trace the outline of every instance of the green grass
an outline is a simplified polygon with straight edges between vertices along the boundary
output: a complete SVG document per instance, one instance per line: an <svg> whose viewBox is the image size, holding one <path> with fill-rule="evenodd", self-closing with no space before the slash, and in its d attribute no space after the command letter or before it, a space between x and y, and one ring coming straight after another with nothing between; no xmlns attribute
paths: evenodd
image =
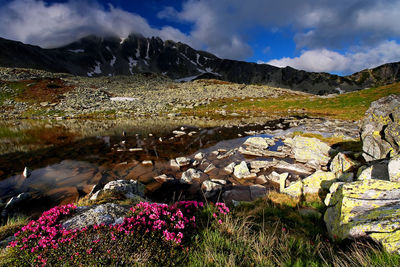
<svg viewBox="0 0 400 267"><path fill-rule="evenodd" d="M16 232L22 227L28 223L28 217L24 216L20 215L22 216L18 216L12 217L7 219L7 221L4 225L0 226L0 240L2 240L12 235Z"/></svg>
<svg viewBox="0 0 400 267"><path fill-rule="evenodd" d="M221 108L226 105L224 109L230 112L236 112L240 114L244 114L251 111L256 117L258 112L258 114L273 114L282 116L293 115L293 114L349 120L357 120L362 118L372 102L390 94L400 94L400 83L394 83L394 84L352 92L331 97L305 96L300 96L289 93L277 98L262 98L250 100L251 99L226 99L214 102L209 105L197 107L192 110L182 110L182 113L192 115L203 116Z"/></svg>
<svg viewBox="0 0 400 267"><path fill-rule="evenodd" d="M298 203L294 206L292 201L282 195L283 203L275 203L268 199L260 199L255 202L243 204L234 209L233 213L227 217L226 221L217 228L206 228L197 238L196 244L189 255L187 266L400 266L400 256L396 254L390 254L380 250L371 244L358 242L345 246L329 239L321 217L315 216L305 216L298 213L301 208L312 206L319 207L315 210L323 211L322 205L317 201Z"/></svg>
<svg viewBox="0 0 400 267"><path fill-rule="evenodd" d="M0 126L0 139L3 138L18 138L23 137L23 133L21 131L17 131L13 130L8 127L4 127Z"/></svg>
<svg viewBox="0 0 400 267"><path fill-rule="evenodd" d="M27 87L27 83L25 82L6 82L5 85L12 90L10 90L6 92L4 90L0 90L0 106L6 100L15 100L18 96L22 94Z"/></svg>
<svg viewBox="0 0 400 267"><path fill-rule="evenodd" d="M201 231L194 233L190 243L188 252L179 252L167 260L171 266L325 266L400 266L400 255L387 253L372 243L358 242L339 243L328 238L322 217L311 214L302 214L300 210L312 207L314 214L323 213L325 208L317 196L301 202L279 193L273 193L268 197L248 203L242 203L231 211L225 218L221 225L211 222L210 218L212 212L205 210L203 216L196 217L196 221L200 226ZM158 244L151 240L141 240L147 244L142 246L140 251L144 256L151 251L152 255L160 253L160 257L166 257L165 250L157 249ZM9 251L5 250L0 256L0 266L12 266L16 265L10 259ZM130 243L120 244L120 251L129 250ZM10 222L6 225L23 225L27 221L17 219L15 224ZM129 242L137 242L142 238L136 236L137 240L133 239ZM111 197L106 195L101 201ZM96 262L95 258L90 262ZM16 231L15 227L11 232Z"/></svg>

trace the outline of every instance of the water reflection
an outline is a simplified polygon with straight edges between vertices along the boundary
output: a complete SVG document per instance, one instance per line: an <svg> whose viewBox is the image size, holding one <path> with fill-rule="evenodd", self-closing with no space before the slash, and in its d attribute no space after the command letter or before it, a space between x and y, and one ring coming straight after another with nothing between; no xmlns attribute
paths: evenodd
<svg viewBox="0 0 400 267"><path fill-rule="evenodd" d="M38 144L34 138L53 131L51 127L40 128L37 124L27 128L21 124L10 131L16 133L27 133L26 129L34 129L41 134L23 137L37 146L26 151L16 151L0 154L0 197L3 202L23 192L28 192L33 196L31 204L37 210L44 210L51 206L75 201L79 198L88 194L94 185L117 179L134 179L146 184L148 189L153 192L161 186L155 182L154 177L163 174L179 178L185 167L178 172L170 167L169 160L181 156L191 155L199 151L210 152L216 150L227 150L237 147L245 141L247 137L237 138L239 134L244 136L246 131L255 131L264 129L266 124L244 126L203 128L196 126L176 126L176 122L169 124L160 125L151 121L152 127L148 126L149 121L140 126L136 120L133 127L127 124L117 125L113 122L109 125L105 123L107 130L98 126L101 122L85 122L95 129L88 126L77 125L58 131L67 138L59 138L54 133L48 144ZM234 160L243 160L244 158L240 153L236 153L214 162L218 168ZM25 179L21 174L26 165L33 170L31 176ZM219 178L219 173L210 174L210 178ZM266 125L272 128L277 122L271 121ZM141 162L151 160L153 164L149 166ZM184 134L173 134L174 130L182 132ZM273 150L280 145L278 141ZM54 125L58 130L60 125ZM263 137L271 137L266 135L259 135ZM16 137L14 141L21 140Z"/></svg>

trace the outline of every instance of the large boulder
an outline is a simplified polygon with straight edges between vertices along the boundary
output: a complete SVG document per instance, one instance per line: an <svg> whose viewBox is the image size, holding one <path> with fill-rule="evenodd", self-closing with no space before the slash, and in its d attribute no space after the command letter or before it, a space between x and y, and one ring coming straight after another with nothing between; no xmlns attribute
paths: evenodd
<svg viewBox="0 0 400 267"><path fill-rule="evenodd" d="M307 163L317 168L322 165L322 166L326 166L330 159L330 153L331 147L325 143L316 138L312 138L299 136L295 136L290 143L292 150L292 152L296 160L300 162Z"/></svg>
<svg viewBox="0 0 400 267"><path fill-rule="evenodd" d="M358 170L359 174L356 180L368 180L373 179L384 180L389 181L388 164L389 160L381 160L376 162L375 162L369 166L364 166L360 167L359 172Z"/></svg>
<svg viewBox="0 0 400 267"><path fill-rule="evenodd" d="M336 177L340 177L343 173L354 170L358 165L359 167L359 163L352 159L347 155L343 153L339 152L333 159L331 162L330 166L330 170L334 173L335 173Z"/></svg>
<svg viewBox="0 0 400 267"><path fill-rule="evenodd" d="M363 143L363 156L366 161L370 161L379 159L386 158L390 155L392 156L399 153L400 141L400 95L391 95L373 102L368 110L367 109L366 115L362 122L361 131L361 139Z"/></svg>
<svg viewBox="0 0 400 267"><path fill-rule="evenodd" d="M380 180L363 180L350 183L335 183L330 187L330 192L324 202L328 207L324 217L327 228L331 236L341 239L363 237L368 236L381 243L390 252L396 252L400 253L400 183Z"/></svg>
<svg viewBox="0 0 400 267"><path fill-rule="evenodd" d="M222 195L222 198L225 203L234 203L234 201L253 201L257 199L257 198L264 197L268 193L266 188L264 186L258 185L252 185L250 186L235 186L230 190L225 191Z"/></svg>
<svg viewBox="0 0 400 267"><path fill-rule="evenodd" d="M330 185L334 182L336 178L334 173L330 172L326 172L318 170L315 173L300 181L298 181L288 187L284 188L284 182L281 181L281 187L280 191L293 197L299 197L306 194L316 194L323 190L329 189Z"/></svg>
<svg viewBox="0 0 400 267"><path fill-rule="evenodd" d="M62 222L62 226L67 229L80 229L92 225L98 225L103 224L108 225L118 223L122 223L123 218L125 217L129 210L129 207L115 204L113 203L107 203L102 205L90 206L91 207L86 206L78 207L76 210L76 214Z"/></svg>

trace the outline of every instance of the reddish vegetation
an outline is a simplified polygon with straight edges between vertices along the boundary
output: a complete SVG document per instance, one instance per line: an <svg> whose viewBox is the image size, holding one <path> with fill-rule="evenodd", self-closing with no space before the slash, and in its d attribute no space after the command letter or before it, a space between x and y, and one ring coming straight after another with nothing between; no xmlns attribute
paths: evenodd
<svg viewBox="0 0 400 267"><path fill-rule="evenodd" d="M32 80L22 81L26 87L24 91L18 96L17 100L37 103L42 102L58 103L60 101L60 97L65 93L74 89L74 86L66 85L64 81L60 79L55 79L47 78L49 79Z"/></svg>
<svg viewBox="0 0 400 267"><path fill-rule="evenodd" d="M37 128L26 129L25 134L35 141L35 142L46 145L54 145L67 143L72 141L75 139L76 135L63 127L52 127L51 129L43 128L35 127Z"/></svg>

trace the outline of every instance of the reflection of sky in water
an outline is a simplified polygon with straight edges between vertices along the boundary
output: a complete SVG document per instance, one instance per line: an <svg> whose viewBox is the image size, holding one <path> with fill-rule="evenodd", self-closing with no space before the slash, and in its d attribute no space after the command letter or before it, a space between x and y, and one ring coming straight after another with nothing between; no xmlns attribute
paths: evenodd
<svg viewBox="0 0 400 267"><path fill-rule="evenodd" d="M20 175L10 177L0 182L0 195L3 197L15 195L21 192L39 192L44 193L56 188L67 187L84 187L95 182L93 179L98 171L97 167L90 163L79 161L65 160L58 163L44 168L40 168L32 171L31 175L25 179Z"/></svg>

